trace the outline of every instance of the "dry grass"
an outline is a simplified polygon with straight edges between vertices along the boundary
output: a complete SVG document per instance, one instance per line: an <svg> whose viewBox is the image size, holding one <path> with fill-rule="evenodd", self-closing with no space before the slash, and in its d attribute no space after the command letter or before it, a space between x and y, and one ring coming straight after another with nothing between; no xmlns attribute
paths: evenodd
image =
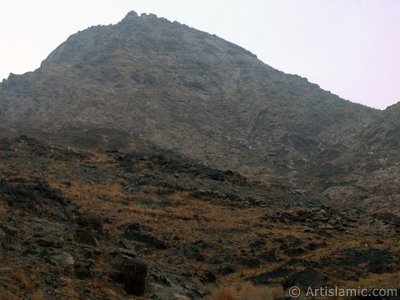
<svg viewBox="0 0 400 300"><path fill-rule="evenodd" d="M211 297L211 299L209 300L239 300L239 299L235 290L233 287L221 287L216 290Z"/></svg>
<svg viewBox="0 0 400 300"><path fill-rule="evenodd" d="M13 293L7 290L0 290L0 300L19 300L20 298Z"/></svg>
<svg viewBox="0 0 400 300"><path fill-rule="evenodd" d="M267 287L263 286L259 287L249 283L246 283L237 289L240 291L237 293L234 287L222 287L215 290L211 298L211 300L256 300L272 300L281 298L285 295L282 287Z"/></svg>
<svg viewBox="0 0 400 300"><path fill-rule="evenodd" d="M77 291L74 285L74 282L70 279L65 277L61 277L59 281L59 285L58 290L63 299L80 299L79 293Z"/></svg>
<svg viewBox="0 0 400 300"><path fill-rule="evenodd" d="M10 280L13 282L18 282L18 283L23 285L24 287L28 289L32 289L33 287L33 283L31 278L22 270L14 270L10 275Z"/></svg>
<svg viewBox="0 0 400 300"><path fill-rule="evenodd" d="M33 292L32 297L31 299L34 300L46 300L46 297L44 291L40 290L37 290Z"/></svg>
<svg viewBox="0 0 400 300"><path fill-rule="evenodd" d="M0 216L2 216L2 217L6 215L7 210L4 204L2 202L0 205Z"/></svg>
<svg viewBox="0 0 400 300"><path fill-rule="evenodd" d="M241 297L240 299L243 300L271 300L275 299L282 298L284 294L283 290L281 287L277 287L255 286L249 283L246 283L242 288L240 293Z"/></svg>
<svg viewBox="0 0 400 300"><path fill-rule="evenodd" d="M282 287L278 286L279 287L273 287L269 288L269 293L271 297L271 299L276 299L284 297L284 291Z"/></svg>

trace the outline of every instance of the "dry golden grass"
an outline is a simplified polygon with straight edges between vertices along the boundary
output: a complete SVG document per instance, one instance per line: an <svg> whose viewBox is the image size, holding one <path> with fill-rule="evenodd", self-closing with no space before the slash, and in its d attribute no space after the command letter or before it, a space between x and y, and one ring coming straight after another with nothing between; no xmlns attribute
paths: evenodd
<svg viewBox="0 0 400 300"><path fill-rule="evenodd" d="M19 300L20 298L10 291L6 290L0 290L0 300Z"/></svg>
<svg viewBox="0 0 400 300"><path fill-rule="evenodd" d="M166 195L166 199L170 200L171 201L179 202L180 201L184 201L190 193L191 192L185 191L175 191L175 192L169 195Z"/></svg>
<svg viewBox="0 0 400 300"><path fill-rule="evenodd" d="M32 289L33 288L33 284L32 279L22 270L20 270L16 269L18 270L13 270L13 272L9 275L11 281L14 282L21 284L26 288L28 289Z"/></svg>
<svg viewBox="0 0 400 300"><path fill-rule="evenodd" d="M235 290L233 287L223 287L219 288L215 291L214 292L211 297L210 300L239 300L239 299Z"/></svg>
<svg viewBox="0 0 400 300"><path fill-rule="evenodd" d="M6 216L7 210L4 204L2 203L0 203L0 217L3 218Z"/></svg>
<svg viewBox="0 0 400 300"><path fill-rule="evenodd" d="M77 291L74 285L73 281L68 278L61 277L59 281L59 286L58 291L61 296L65 299L80 299L79 293Z"/></svg>
<svg viewBox="0 0 400 300"><path fill-rule="evenodd" d="M248 283L246 284L245 284L240 292L241 300L271 300L281 298L284 296L284 292L282 287L276 287L256 286L249 283Z"/></svg>
<svg viewBox="0 0 400 300"><path fill-rule="evenodd" d="M269 293L271 297L271 299L276 299L284 297L284 291L282 287L278 286L276 287L270 287L269 289Z"/></svg>
<svg viewBox="0 0 400 300"><path fill-rule="evenodd" d="M211 296L210 300L253 300L272 300L282 298L284 294L283 288L279 286L275 287L257 286L250 283L245 283L237 287L238 293L233 286L229 287L223 287L217 288Z"/></svg>
<svg viewBox="0 0 400 300"><path fill-rule="evenodd" d="M267 300L264 289L262 289L251 284L247 283L242 288L240 292L241 298L241 299L246 298L244 299L261 300Z"/></svg>
<svg viewBox="0 0 400 300"><path fill-rule="evenodd" d="M32 294L32 295L31 299L34 300L46 300L46 297L44 291L39 289L39 290L34 291Z"/></svg>
<svg viewBox="0 0 400 300"><path fill-rule="evenodd" d="M148 163L144 161L143 162L139 162L134 165L135 169L135 170L139 171L143 171L142 170L147 168L148 167Z"/></svg>

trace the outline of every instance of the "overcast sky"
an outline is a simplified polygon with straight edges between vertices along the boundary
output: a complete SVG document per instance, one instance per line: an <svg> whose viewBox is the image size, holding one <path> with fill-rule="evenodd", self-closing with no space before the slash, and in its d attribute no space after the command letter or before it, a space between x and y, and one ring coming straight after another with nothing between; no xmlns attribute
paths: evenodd
<svg viewBox="0 0 400 300"><path fill-rule="evenodd" d="M400 0L188 0L34 0L0 0L0 79L8 77L9 73L21 74L38 68L41 62L54 49L70 35L92 25L117 23L130 11L153 13L217 35L248 49L269 65L287 73L297 74L346 99L373 107L383 108L400 101Z"/></svg>

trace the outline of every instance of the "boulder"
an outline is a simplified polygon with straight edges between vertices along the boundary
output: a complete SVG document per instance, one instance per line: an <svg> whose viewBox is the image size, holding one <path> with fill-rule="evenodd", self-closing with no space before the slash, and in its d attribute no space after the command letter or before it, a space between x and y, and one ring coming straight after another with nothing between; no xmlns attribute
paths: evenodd
<svg viewBox="0 0 400 300"><path fill-rule="evenodd" d="M145 233L142 232L141 227L139 223L128 223L124 231L124 237L130 240L140 242L145 244L153 248L160 249L166 249L167 245L164 241L157 238L149 234Z"/></svg>
<svg viewBox="0 0 400 300"><path fill-rule="evenodd" d="M66 252L62 252L61 254L53 256L53 260L57 262L59 266L60 266L63 268L67 268L73 266L75 262L74 259L70 253Z"/></svg>
<svg viewBox="0 0 400 300"><path fill-rule="evenodd" d="M89 262L83 261L79 261L74 264L75 273L76 275L79 279L90 278L92 277L91 267L91 263Z"/></svg>
<svg viewBox="0 0 400 300"><path fill-rule="evenodd" d="M88 228L96 231L101 234L103 233L103 220L101 216L95 215L82 215L78 218L77 222L80 227L84 228Z"/></svg>
<svg viewBox="0 0 400 300"><path fill-rule="evenodd" d="M119 282L124 284L125 291L132 295L140 296L144 295L146 287L147 265L143 262L130 256L122 254L118 254L113 260L111 264L114 269L111 275L113 279Z"/></svg>
<svg viewBox="0 0 400 300"><path fill-rule="evenodd" d="M75 241L79 243L82 243L88 245L94 246L98 246L99 243L92 230L88 228L78 228L75 233Z"/></svg>
<svg viewBox="0 0 400 300"><path fill-rule="evenodd" d="M0 224L0 247L7 251L13 251L20 250L20 243L17 229L10 226L4 226Z"/></svg>
<svg viewBox="0 0 400 300"><path fill-rule="evenodd" d="M6 151L12 149L10 148L11 146L10 142L6 139L2 138L0 138L0 151Z"/></svg>
<svg viewBox="0 0 400 300"><path fill-rule="evenodd" d="M284 285L286 287L297 286L302 288L315 287L321 287L327 282L328 278L327 276L312 268L306 268L305 270L291 275L289 277L286 281Z"/></svg>

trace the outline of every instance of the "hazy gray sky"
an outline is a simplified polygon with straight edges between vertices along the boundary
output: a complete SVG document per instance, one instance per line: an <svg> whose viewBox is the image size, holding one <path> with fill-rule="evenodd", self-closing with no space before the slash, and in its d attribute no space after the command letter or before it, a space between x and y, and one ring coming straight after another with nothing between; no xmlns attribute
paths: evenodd
<svg viewBox="0 0 400 300"><path fill-rule="evenodd" d="M0 80L7 77L10 72L19 74L36 69L47 55L70 35L92 25L117 23L131 10L156 14L217 35L248 49L269 65L288 73L298 74L344 98L373 107L384 108L400 100L400 1L396 0L196 0L69 0L37 0L33 1L13 0L0 0Z"/></svg>

